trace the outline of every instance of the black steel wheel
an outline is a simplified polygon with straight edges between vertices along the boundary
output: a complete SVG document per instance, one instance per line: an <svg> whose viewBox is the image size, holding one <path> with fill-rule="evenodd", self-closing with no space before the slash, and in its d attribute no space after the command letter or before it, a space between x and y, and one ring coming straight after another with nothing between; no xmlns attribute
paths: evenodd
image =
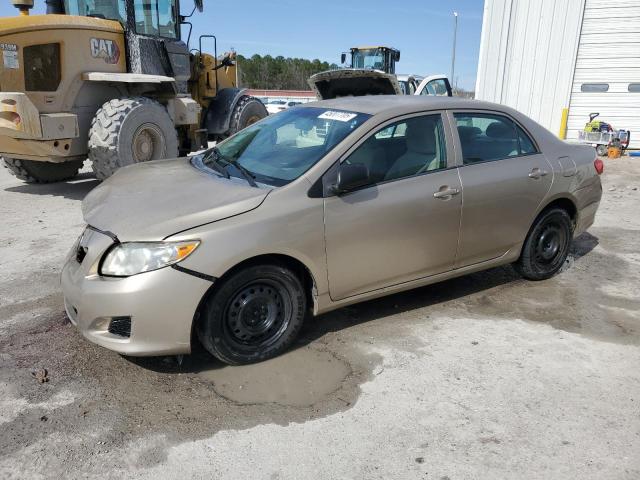
<svg viewBox="0 0 640 480"><path fill-rule="evenodd" d="M514 265L516 269L524 277L531 280L541 280L549 278L561 269L568 255L573 232L571 218L564 209L552 208L541 213L531 229L525 241L520 258Z"/></svg>
<svg viewBox="0 0 640 480"><path fill-rule="evenodd" d="M256 265L236 272L216 286L212 295L206 300L197 324L198 339L210 353L226 363L235 365L259 362L278 355L291 345L302 325L306 309L306 296L300 279L288 267L277 265Z"/></svg>

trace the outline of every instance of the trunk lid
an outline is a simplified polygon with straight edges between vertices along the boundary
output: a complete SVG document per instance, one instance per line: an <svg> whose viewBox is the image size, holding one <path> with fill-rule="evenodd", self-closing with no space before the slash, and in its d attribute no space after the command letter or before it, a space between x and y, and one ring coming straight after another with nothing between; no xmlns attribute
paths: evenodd
<svg viewBox="0 0 640 480"><path fill-rule="evenodd" d="M309 85L315 92L318 98L322 100L348 96L385 95L402 94L401 88L395 75L386 73L379 70L346 68L346 69L330 70L316 74L310 77L308 81Z"/></svg>

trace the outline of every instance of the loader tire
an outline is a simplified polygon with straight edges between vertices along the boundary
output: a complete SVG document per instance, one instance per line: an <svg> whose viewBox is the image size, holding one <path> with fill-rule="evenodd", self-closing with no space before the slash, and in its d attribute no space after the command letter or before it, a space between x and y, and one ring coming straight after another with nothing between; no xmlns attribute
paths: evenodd
<svg viewBox="0 0 640 480"><path fill-rule="evenodd" d="M4 165L13 175L27 183L49 183L62 181L70 179L76 176L83 164L83 160L74 160L57 163L41 161L22 160L3 157Z"/></svg>
<svg viewBox="0 0 640 480"><path fill-rule="evenodd" d="M113 99L102 105L92 121L89 137L89 155L94 173L99 180L104 180L113 174L118 168L146 161L178 157L178 141L176 129L165 107L154 100L144 97Z"/></svg>
<svg viewBox="0 0 640 480"><path fill-rule="evenodd" d="M255 97L247 96L245 95L240 98L234 108L231 119L229 131L228 131L226 136L230 136L252 124L268 116L268 113L263 103Z"/></svg>

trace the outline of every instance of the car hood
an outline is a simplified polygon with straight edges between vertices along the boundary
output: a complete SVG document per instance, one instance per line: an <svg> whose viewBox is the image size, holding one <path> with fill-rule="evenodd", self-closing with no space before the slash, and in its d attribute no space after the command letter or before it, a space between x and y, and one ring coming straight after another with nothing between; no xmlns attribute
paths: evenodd
<svg viewBox="0 0 640 480"><path fill-rule="evenodd" d="M82 203L82 210L85 221L95 228L112 233L121 241L144 241L161 240L170 235L200 225L220 220L255 209L261 204L270 191L266 188L255 188L248 186L244 180L235 178L227 179L194 167L187 157L182 159L154 161L121 168L111 177L90 192Z"/></svg>
<svg viewBox="0 0 640 480"><path fill-rule="evenodd" d="M401 88L395 75L390 74L377 70L348 68L327 71L318 73L309 78L308 83L315 92L319 99L330 99L347 96L384 95L402 94Z"/></svg>

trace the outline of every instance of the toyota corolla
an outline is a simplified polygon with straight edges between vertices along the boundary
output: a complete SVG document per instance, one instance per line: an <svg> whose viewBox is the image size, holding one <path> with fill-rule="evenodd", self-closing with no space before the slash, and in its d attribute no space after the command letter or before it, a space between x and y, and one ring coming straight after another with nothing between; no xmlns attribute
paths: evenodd
<svg viewBox="0 0 640 480"><path fill-rule="evenodd" d="M544 280L556 274L565 262L573 237L586 230L593 222L600 201L602 164L590 147L567 144L525 116L507 107L459 98L374 96L330 100L294 107L251 126L195 157L144 163L123 168L87 195L82 210L88 225L72 249L61 273L68 318L88 340L126 355L188 354L196 341L225 363L242 364L265 360L288 349L306 318L351 304L509 263L528 280Z"/></svg>

